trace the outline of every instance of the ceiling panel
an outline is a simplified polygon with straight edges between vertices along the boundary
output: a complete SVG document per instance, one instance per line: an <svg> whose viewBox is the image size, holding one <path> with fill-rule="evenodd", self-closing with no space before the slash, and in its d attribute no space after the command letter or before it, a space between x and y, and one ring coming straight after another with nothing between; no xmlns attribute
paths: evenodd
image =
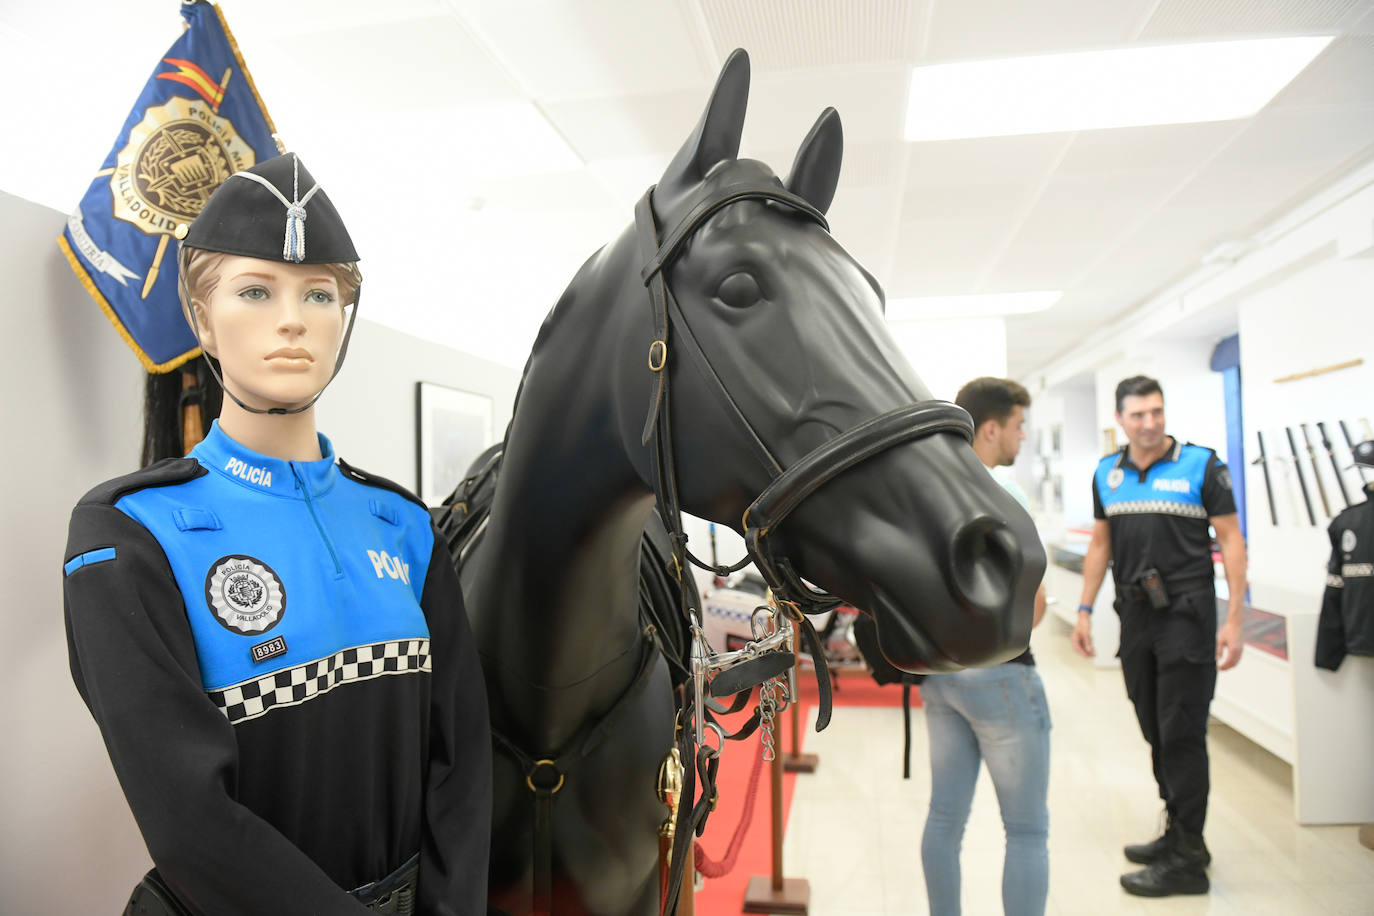
<svg viewBox="0 0 1374 916"><path fill-rule="evenodd" d="M1073 139L1072 134L1039 134L1007 137L926 142L907 144L908 154L907 187L909 192L958 185L1039 184L1051 172Z"/></svg>
<svg viewBox="0 0 1374 916"><path fill-rule="evenodd" d="M774 147L790 143L794 149L826 107L833 107L839 113L846 143L900 142L908 84L907 68L898 66L874 65L838 69L830 68L780 74L754 71L744 131L744 147Z"/></svg>
<svg viewBox="0 0 1374 916"><path fill-rule="evenodd" d="M925 52L925 62L1037 54L1082 48L1120 45L1129 41L1155 0L1039 0L1029 3L1019 0L935 0Z"/></svg>
<svg viewBox="0 0 1374 916"><path fill-rule="evenodd" d="M1118 172L1139 169L1171 169L1186 175L1202 165L1245 129L1247 122L1234 120L1206 123L1144 126L1104 130L1083 131L1075 134L1065 154L1056 167L1056 175L1067 175Z"/></svg>
<svg viewBox="0 0 1374 916"><path fill-rule="evenodd" d="M1374 35L1338 37L1274 99L1270 106L1270 110L1298 107L1323 107L1335 105L1374 105Z"/></svg>
<svg viewBox="0 0 1374 916"><path fill-rule="evenodd" d="M919 27L924 18L926 5L934 0L761 0L744 3L733 0L699 0L697 5L715 51L721 61L736 47L745 47L758 71L785 70L906 60L914 55Z"/></svg>
<svg viewBox="0 0 1374 916"><path fill-rule="evenodd" d="M678 4L661 0L580 0L576 4L558 0L513 0L509 2L479 2L462 4L467 20L532 96L547 101L667 92L699 86L714 81L716 61L706 61L694 37L696 29Z"/></svg>
<svg viewBox="0 0 1374 916"><path fill-rule="evenodd" d="M1308 178L1316 178L1324 168L1339 164L1366 149L1374 142L1374 106L1356 107L1344 107L1337 113L1321 109L1284 109L1266 110L1251 121L1246 130L1215 159L1214 167L1222 168L1288 164Z"/></svg>
<svg viewBox="0 0 1374 916"><path fill-rule="evenodd" d="M1345 18L1363 7L1368 0L1288 0L1284 2L1265 2L1261 0L1162 0L1140 33L1141 41L1158 42L1167 40L1227 37L1249 37L1266 33L1307 33L1337 29Z"/></svg>
<svg viewBox="0 0 1374 916"><path fill-rule="evenodd" d="M658 93L640 93L609 98L544 102L541 106L546 115L572 147L587 161L657 154L662 157L661 169L688 137L699 119L709 97L709 85L701 88Z"/></svg>

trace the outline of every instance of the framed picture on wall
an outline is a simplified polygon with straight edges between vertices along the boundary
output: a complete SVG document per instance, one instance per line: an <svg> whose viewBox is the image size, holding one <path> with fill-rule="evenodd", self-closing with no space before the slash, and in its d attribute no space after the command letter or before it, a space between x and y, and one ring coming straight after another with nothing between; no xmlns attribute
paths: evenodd
<svg viewBox="0 0 1374 916"><path fill-rule="evenodd" d="M1101 448L1103 456L1116 452L1118 448L1115 427L1102 428L1101 435Z"/></svg>
<svg viewBox="0 0 1374 916"><path fill-rule="evenodd" d="M426 382L416 382L417 493L427 506L439 505L464 478L473 460L494 441L493 420L493 402L490 397Z"/></svg>

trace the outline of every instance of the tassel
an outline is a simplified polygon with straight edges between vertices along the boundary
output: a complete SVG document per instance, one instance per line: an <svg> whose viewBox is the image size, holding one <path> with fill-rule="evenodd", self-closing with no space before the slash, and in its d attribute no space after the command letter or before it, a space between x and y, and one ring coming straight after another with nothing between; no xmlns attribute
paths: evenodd
<svg viewBox="0 0 1374 916"><path fill-rule="evenodd" d="M306 211L303 205L293 204L287 208L287 217L284 238L283 258L296 263L301 263L305 257L305 231Z"/></svg>

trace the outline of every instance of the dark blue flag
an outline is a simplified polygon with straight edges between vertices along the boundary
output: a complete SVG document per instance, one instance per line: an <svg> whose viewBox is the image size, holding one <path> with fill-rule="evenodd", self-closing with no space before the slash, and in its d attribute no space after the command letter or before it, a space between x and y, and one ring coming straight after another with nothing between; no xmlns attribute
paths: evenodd
<svg viewBox="0 0 1374 916"><path fill-rule="evenodd" d="M177 294L176 245L172 238L177 226L194 219L217 186L230 175L279 154L274 128L219 8L203 0L181 3L187 27L158 63L108 155L58 240L77 276L149 372L169 372L199 354L198 343L184 319Z"/></svg>

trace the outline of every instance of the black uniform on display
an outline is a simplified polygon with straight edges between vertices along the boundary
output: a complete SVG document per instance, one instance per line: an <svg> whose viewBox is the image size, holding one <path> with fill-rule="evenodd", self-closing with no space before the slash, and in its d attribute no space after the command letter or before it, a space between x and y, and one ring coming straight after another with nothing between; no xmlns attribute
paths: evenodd
<svg viewBox="0 0 1374 916"><path fill-rule="evenodd" d="M1109 521L1113 578L1117 584L1115 607L1121 618L1120 658L1127 689L1143 733L1151 747L1154 774L1172 823L1199 837L1205 821L1209 784L1206 738L1207 717L1216 682L1217 612L1208 518L1236 513L1228 469L1211 449L1175 441L1164 456L1143 470L1133 466L1126 448L1101 460L1093 483L1094 517Z"/></svg>
<svg viewBox="0 0 1374 916"><path fill-rule="evenodd" d="M1366 500L1340 512L1328 527L1332 551L1328 565L1326 586L1319 617L1315 656L1315 666L1336 671L1347 655L1374 656L1374 483L1365 485ZM1374 440L1357 445L1354 451L1357 463L1374 467Z"/></svg>
<svg viewBox="0 0 1374 916"><path fill-rule="evenodd" d="M83 498L72 514L64 573L64 599L72 675L103 736L117 775L157 870L137 893L129 911L213 913L485 913L491 794L490 736L484 684L455 573L425 507L400 487L337 462L328 439L318 435L321 460L289 460L255 452L232 438L217 424L191 454L100 485ZM272 188L238 174L218 189L185 244L267 260L330 264L357 259L342 223L303 167L288 154L251 170ZM152 910L168 891L177 899ZM301 226L309 215L309 249Z"/></svg>

